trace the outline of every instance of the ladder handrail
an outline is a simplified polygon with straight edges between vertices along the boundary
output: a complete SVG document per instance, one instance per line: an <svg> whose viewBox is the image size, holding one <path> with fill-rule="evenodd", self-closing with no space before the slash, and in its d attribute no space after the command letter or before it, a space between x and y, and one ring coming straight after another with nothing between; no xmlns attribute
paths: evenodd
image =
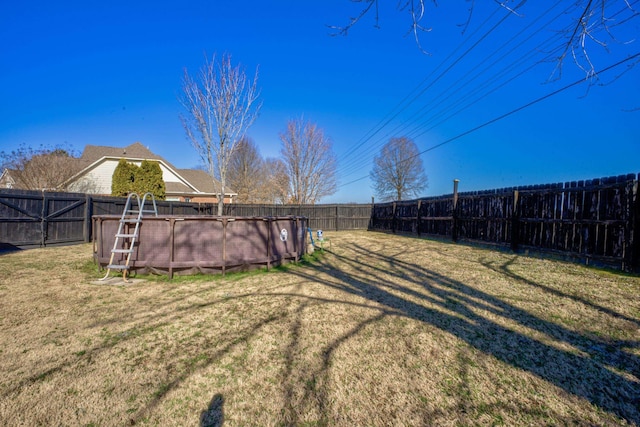
<svg viewBox="0 0 640 427"><path fill-rule="evenodd" d="M144 210L144 205L147 198L147 196L151 196L151 198L153 205L153 211L156 218L158 215L156 202L155 197L151 192L146 192L148 193L145 193L142 200L142 204L140 206L140 213L141 215Z"/></svg>
<svg viewBox="0 0 640 427"><path fill-rule="evenodd" d="M104 277L99 280L105 280L109 275L111 269L121 269L123 272L123 281L128 282L126 276L130 266L131 256L134 246L139 235L139 229L144 212L153 212L156 218L158 215L157 206L154 195L149 192L145 193L141 201L139 195L135 192L129 194L119 222L118 229L115 236L114 243L106 273ZM128 254L124 265L113 265L114 259L116 253L122 254L124 253ZM134 233L126 235L122 233L125 223L135 222ZM130 238L129 247L125 249L118 249L119 239L122 237ZM144 211L144 205L149 195L153 204L153 211ZM138 206L137 210L133 209L132 205L134 195ZM127 219L132 213L137 213L137 217L135 220Z"/></svg>

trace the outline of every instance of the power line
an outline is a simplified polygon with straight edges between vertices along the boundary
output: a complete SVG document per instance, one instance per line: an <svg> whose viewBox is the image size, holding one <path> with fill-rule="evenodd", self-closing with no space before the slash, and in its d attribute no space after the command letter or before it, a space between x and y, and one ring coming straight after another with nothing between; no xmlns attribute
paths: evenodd
<svg viewBox="0 0 640 427"><path fill-rule="evenodd" d="M514 114L571 88L580 84L589 81L585 78L581 78L563 87L549 93L510 111L485 122L477 126L444 141L405 159L402 161L407 161L448 144L490 125ZM598 75L602 74L628 62L640 57L640 52L628 57L598 71L595 73ZM368 174L364 176L341 185L337 188L343 187L367 178Z"/></svg>
<svg viewBox="0 0 640 427"><path fill-rule="evenodd" d="M512 14L511 12L507 13L503 18L480 37L480 39L467 49L450 65L444 70L432 81L427 86L411 97L415 90L429 80L431 76L451 58L461 47L466 41L471 39L479 29L489 21L500 9L498 8L484 21L480 27L475 31L464 41L431 73L393 109L373 129L366 133L359 143L345 154L345 158L349 156L368 141L385 127L403 111L421 96L438 81L477 46ZM372 132L371 136L365 136ZM518 7L525 2L523 1Z"/></svg>
<svg viewBox="0 0 640 427"><path fill-rule="evenodd" d="M511 45L509 50L480 71L471 70L434 98L430 98L415 114L413 118L400 123L367 147L364 153L341 169L341 176L346 177L356 173L371 160L374 151L384 143L386 137L402 131L406 137L413 138L424 134L454 117L515 79L521 76L541 63L554 59L553 55L564 47L563 43L548 51L554 40L558 40L565 35L565 31L558 31L491 76L475 88L456 99L457 95L473 82L493 68L537 34L539 34L561 16L568 14L578 6L574 4L564 9L537 28L535 24L564 2L558 1L533 21L485 58L491 58ZM352 154L368 142L402 112L432 87L434 82L422 90L403 106L409 95L392 111L393 115L384 123L368 132L369 136L360 140L360 143L348 152ZM519 67L533 59L535 55L547 51L547 56L538 60L533 64L518 72ZM630 4L626 0L622 9L610 16L612 18L630 9L638 0ZM438 78L450 71L473 46L456 59ZM483 38L496 28L495 24L493 28L484 33ZM439 102L439 98L446 98L446 103ZM433 124L440 116L442 119ZM425 79L417 88L424 84ZM452 113L445 117L446 112ZM438 68L443 67L444 62ZM416 120L422 120L419 124ZM357 181L365 178L358 178Z"/></svg>
<svg viewBox="0 0 640 427"><path fill-rule="evenodd" d="M480 77L524 43L561 16L569 12L574 6L567 7L554 17L535 29L520 43L513 42L519 37L535 26L544 16L563 3L559 0L520 31L485 58L490 58L509 46L513 46L508 52L502 55L490 65L486 67L480 72L473 70L468 71L465 75L435 97L428 100L415 114L422 112L417 118L424 117L436 107L440 107L440 111L430 119L434 120L455 107L456 103L443 107L437 100L445 97L450 98L454 97L465 88L464 87ZM440 79L453 69L461 60L493 32L509 15L505 15L499 22L495 24L459 56L426 87L414 95L412 99L403 106L402 105L409 97L409 95L392 111L393 115L381 125L369 136L360 140L358 144L346 154L354 152L368 142L402 112L418 99ZM386 138L407 129L413 125L413 130L408 132L415 132L421 127L426 126L426 123L416 125L414 119L410 122L406 121L397 125L368 148L367 152L341 170L341 176L347 176L352 175L362 168L370 159L374 150L383 145ZM495 75L492 79L486 80L484 84L470 93L466 93L457 103L460 103L482 89L483 86L489 86L499 78ZM542 50L542 45L537 45L521 57L521 63ZM468 103L466 107L449 116L445 121L482 99L486 94L476 98L473 102ZM500 73L505 73L518 64L518 60L503 69ZM437 69L441 68L453 55L452 53ZM420 83L419 88L434 73L432 73ZM556 34L549 39L561 37L560 33ZM456 51L460 49L463 44L472 38L470 37L458 47ZM486 19L480 28L490 20ZM503 82L498 88L507 84ZM497 88L487 92L493 93Z"/></svg>

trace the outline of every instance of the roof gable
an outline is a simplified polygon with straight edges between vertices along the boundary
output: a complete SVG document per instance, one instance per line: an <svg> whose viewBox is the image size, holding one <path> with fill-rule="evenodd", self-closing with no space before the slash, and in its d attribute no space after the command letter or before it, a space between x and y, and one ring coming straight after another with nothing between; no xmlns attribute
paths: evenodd
<svg viewBox="0 0 640 427"><path fill-rule="evenodd" d="M194 192L188 188L189 185L195 189L197 193L215 194L219 193L220 185L219 181L212 178L206 172L196 169L179 169L167 161L162 157L152 152L140 142L136 142L126 147L114 147L87 145L84 150L79 160L83 162L84 166L83 170L72 178L73 180L84 174L90 169L105 159L109 158L114 159L124 158L126 160L153 160L161 162L175 175L186 182L187 185L176 183L167 183L167 191L181 193L187 191L192 194ZM227 187L224 193L234 195L237 194Z"/></svg>
<svg viewBox="0 0 640 427"><path fill-rule="evenodd" d="M123 148L119 147L97 146L87 145L84 150L81 158L92 163L104 157L128 158L158 160L162 160L168 164L161 156L155 154L139 142L136 142Z"/></svg>

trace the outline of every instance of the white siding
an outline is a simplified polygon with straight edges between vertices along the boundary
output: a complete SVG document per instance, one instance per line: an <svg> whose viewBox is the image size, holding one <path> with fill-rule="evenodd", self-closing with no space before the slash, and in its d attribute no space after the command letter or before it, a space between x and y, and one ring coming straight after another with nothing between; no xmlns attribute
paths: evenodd
<svg viewBox="0 0 640 427"><path fill-rule="evenodd" d="M116 160L106 160L93 167L78 179L70 186L70 190L75 191L86 191L93 194L111 194L111 185L113 173L118 163Z"/></svg>
<svg viewBox="0 0 640 427"><path fill-rule="evenodd" d="M118 164L119 159L105 159L97 164L69 186L70 191L86 192L92 194L111 194L111 186L113 173ZM191 188L185 181L181 179L163 164L159 162L165 183L170 182L175 182L187 185ZM140 166L142 162L126 159L130 162Z"/></svg>

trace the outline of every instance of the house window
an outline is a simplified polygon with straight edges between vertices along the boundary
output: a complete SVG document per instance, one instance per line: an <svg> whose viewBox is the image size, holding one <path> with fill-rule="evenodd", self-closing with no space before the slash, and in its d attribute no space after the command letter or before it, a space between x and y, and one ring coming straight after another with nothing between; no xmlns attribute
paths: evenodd
<svg viewBox="0 0 640 427"><path fill-rule="evenodd" d="M185 202L191 202L191 198L189 197L185 197Z"/></svg>

